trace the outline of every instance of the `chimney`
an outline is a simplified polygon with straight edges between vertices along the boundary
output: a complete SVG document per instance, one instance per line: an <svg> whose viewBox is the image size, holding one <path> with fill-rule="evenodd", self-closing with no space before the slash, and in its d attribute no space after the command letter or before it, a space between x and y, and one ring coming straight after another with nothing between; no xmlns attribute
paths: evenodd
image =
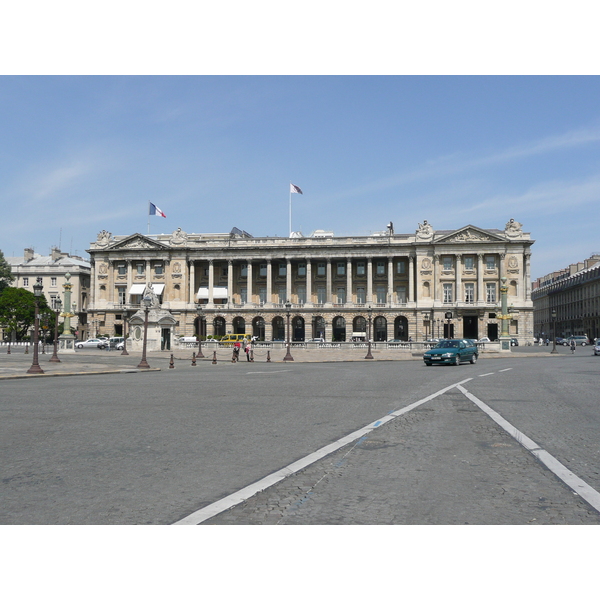
<svg viewBox="0 0 600 600"><path fill-rule="evenodd" d="M34 252L33 248L25 248L24 251L24 259L26 263L34 258Z"/></svg>
<svg viewBox="0 0 600 600"><path fill-rule="evenodd" d="M60 257L61 259L62 254L59 248L57 247L53 247L51 251L51 255L52 261L57 261Z"/></svg>

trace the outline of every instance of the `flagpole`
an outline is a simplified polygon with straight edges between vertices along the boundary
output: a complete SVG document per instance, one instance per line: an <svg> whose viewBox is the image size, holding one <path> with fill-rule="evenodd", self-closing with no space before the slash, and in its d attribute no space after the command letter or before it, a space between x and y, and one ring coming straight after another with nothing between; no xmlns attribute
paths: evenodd
<svg viewBox="0 0 600 600"><path fill-rule="evenodd" d="M150 201L148 204L148 215L147 232L149 236L150 230Z"/></svg>
<svg viewBox="0 0 600 600"><path fill-rule="evenodd" d="M291 191L292 187L291 181L290 180L289 193L289 234L291 238L292 230L292 195Z"/></svg>

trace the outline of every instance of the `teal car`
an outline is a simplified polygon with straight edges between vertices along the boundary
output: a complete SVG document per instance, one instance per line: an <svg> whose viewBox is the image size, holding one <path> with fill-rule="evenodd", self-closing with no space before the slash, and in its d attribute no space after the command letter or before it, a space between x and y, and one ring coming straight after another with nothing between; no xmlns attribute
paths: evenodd
<svg viewBox="0 0 600 600"><path fill-rule="evenodd" d="M434 348L427 351L423 354L423 358L425 365L430 366L434 364L449 364L458 366L462 362L469 362L474 365L478 358L478 350L471 340L457 339L441 340Z"/></svg>

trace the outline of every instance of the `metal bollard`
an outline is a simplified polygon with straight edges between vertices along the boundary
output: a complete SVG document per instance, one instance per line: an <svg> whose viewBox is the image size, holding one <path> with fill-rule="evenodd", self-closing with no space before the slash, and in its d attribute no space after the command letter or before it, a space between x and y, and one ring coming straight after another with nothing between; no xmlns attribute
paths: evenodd
<svg viewBox="0 0 600 600"><path fill-rule="evenodd" d="M254 357L253 348L251 348L250 353L250 362L254 362Z"/></svg>
<svg viewBox="0 0 600 600"><path fill-rule="evenodd" d="M271 362L270 353L269 349L268 351L267 349L267 361L265 362Z"/></svg>
<svg viewBox="0 0 600 600"><path fill-rule="evenodd" d="M214 350L212 364L217 364L216 350L215 352Z"/></svg>
<svg viewBox="0 0 600 600"><path fill-rule="evenodd" d="M196 356L195 352L193 352L191 366L196 366Z"/></svg>
<svg viewBox="0 0 600 600"><path fill-rule="evenodd" d="M174 367L174 363L173 354L171 354L169 366L170 369L173 369Z"/></svg>

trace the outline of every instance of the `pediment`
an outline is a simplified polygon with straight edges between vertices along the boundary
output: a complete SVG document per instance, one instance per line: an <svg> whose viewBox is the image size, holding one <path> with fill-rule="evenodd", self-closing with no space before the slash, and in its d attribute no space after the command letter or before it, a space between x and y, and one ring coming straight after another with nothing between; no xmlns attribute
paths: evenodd
<svg viewBox="0 0 600 600"><path fill-rule="evenodd" d="M468 243L487 242L506 241L504 237L471 225L469 225L462 228L435 240L435 244L442 243Z"/></svg>
<svg viewBox="0 0 600 600"><path fill-rule="evenodd" d="M143 249L164 250L169 248L169 246L138 233L136 233L109 246L108 249L112 250L133 249Z"/></svg>

